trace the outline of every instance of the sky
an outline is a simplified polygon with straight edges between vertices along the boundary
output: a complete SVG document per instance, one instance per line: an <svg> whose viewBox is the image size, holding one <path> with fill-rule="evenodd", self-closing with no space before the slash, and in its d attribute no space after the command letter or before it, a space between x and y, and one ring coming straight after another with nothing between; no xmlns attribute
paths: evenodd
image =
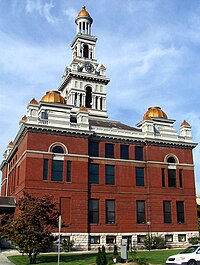
<svg viewBox="0 0 200 265"><path fill-rule="evenodd" d="M111 80L107 88L107 111L110 119L119 120L134 127L141 120L144 114L150 106L160 106L167 114L169 119L176 119L175 126L178 132L181 123L186 120L191 124L193 140L198 143L200 138L200 113L199 109L200 89L200 0L100 0L96 1L88 0L0 0L0 150L3 159L3 154L9 142L14 139L19 128L19 121L26 113L26 108L31 99L35 98L39 101L48 90L57 90L65 67L71 63L71 50L70 45L76 34L75 18L84 4L93 19L92 34L98 38L96 49L96 59L107 67L107 75ZM197 193L200 194L200 145L194 149L194 155L196 186Z"/></svg>

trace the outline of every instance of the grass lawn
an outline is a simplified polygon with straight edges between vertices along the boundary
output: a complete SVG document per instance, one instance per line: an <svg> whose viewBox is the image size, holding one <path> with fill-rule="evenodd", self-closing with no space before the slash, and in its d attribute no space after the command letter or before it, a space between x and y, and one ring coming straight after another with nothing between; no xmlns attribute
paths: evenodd
<svg viewBox="0 0 200 265"><path fill-rule="evenodd" d="M166 260L168 256L176 254L180 252L180 248L179 250L175 249L171 249L169 250L160 250L142 251L138 251L137 254L138 257L144 257L146 258L148 263L153 264L160 264L164 265ZM129 253L129 258L130 260L131 256Z"/></svg>
<svg viewBox="0 0 200 265"><path fill-rule="evenodd" d="M96 253L94 254L73 254L69 253L71 254L62 254L61 256L61 260L60 265L94 265L96 260ZM137 252L137 256L143 257L147 257L147 262L153 264L160 264L164 265L166 260L168 256L178 253L181 250L155 250L151 251L143 251ZM46 265L56 265L58 264L57 259L57 255L55 254L39 254L37 258L37 264ZM21 256L12 256L8 258L15 264L18 265L27 265L28 263L28 257L24 255L25 256L19 255ZM108 254L107 257L108 261L112 260L111 259L112 254ZM129 259L131 259L131 255L129 255Z"/></svg>

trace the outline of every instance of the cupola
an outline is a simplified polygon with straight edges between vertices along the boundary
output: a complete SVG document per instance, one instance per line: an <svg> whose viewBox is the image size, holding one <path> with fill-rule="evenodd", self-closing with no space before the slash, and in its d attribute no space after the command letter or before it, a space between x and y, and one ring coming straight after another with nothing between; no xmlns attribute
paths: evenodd
<svg viewBox="0 0 200 265"><path fill-rule="evenodd" d="M88 11L87 11L85 6L83 6L81 11L79 12L75 21L77 25L77 34L84 34L91 35L91 25L93 22L93 20L90 15Z"/></svg>

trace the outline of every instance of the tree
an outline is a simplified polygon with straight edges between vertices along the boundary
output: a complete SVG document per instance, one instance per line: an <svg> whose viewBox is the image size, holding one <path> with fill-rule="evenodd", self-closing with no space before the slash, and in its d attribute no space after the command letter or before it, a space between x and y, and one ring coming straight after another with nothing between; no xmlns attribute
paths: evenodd
<svg viewBox="0 0 200 265"><path fill-rule="evenodd" d="M98 249L98 252L96 258L96 265L103 265L103 257L100 246Z"/></svg>
<svg viewBox="0 0 200 265"><path fill-rule="evenodd" d="M26 253L28 255L30 264L36 264L36 258L40 251L49 248L53 241L53 237L51 233L53 228L58 226L59 213L56 209L56 203L52 203L52 196L44 196L40 198L35 197L28 194L24 192L24 197L20 198L16 206L17 215L13 217L8 219L7 223L3 227L1 236L11 241L14 245L18 246L20 252Z"/></svg>
<svg viewBox="0 0 200 265"><path fill-rule="evenodd" d="M102 250L101 254L102 252L103 261L103 265L107 265L107 261L106 252L104 244L102 247Z"/></svg>

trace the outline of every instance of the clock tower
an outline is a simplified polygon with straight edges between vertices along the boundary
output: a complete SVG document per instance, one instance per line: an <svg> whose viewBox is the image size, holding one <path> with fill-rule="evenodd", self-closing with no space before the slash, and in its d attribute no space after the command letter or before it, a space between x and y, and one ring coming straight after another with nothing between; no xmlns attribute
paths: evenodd
<svg viewBox="0 0 200 265"><path fill-rule="evenodd" d="M71 46L72 52L72 61L70 65L66 67L64 73L62 77L62 82L58 89L66 100L66 104L70 107L72 112L76 113L81 106L87 108L90 117L103 118L107 118L106 101L106 86L109 82L109 80L106 76L106 69L104 65L98 63L95 57L95 51L97 38L91 34L91 28L93 20L84 5L81 11L79 12L75 21L77 28L77 34L72 42Z"/></svg>

